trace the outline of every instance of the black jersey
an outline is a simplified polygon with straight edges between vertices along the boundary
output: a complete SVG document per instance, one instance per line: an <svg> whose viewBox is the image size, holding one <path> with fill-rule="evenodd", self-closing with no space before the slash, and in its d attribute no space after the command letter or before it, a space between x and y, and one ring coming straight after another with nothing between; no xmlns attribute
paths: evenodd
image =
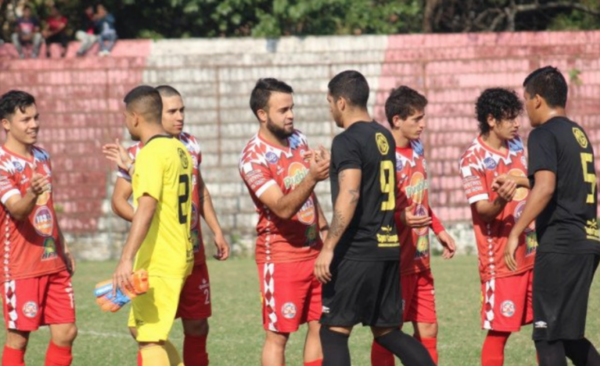
<svg viewBox="0 0 600 366"><path fill-rule="evenodd" d="M545 252L574 253L600 253L600 242L597 218L597 180L595 170L594 151L584 130L577 124L564 117L555 117L533 130L528 139L529 163L528 173L532 188L535 184L534 175L537 171L548 170L556 174L556 188L550 202L536 219L536 228L539 245L538 251Z"/></svg>
<svg viewBox="0 0 600 366"><path fill-rule="evenodd" d="M378 123L374 122L358 122L353 124L345 131L334 138L332 146L332 153L330 171L332 198L334 205L339 193L338 175L345 169L361 169L361 182L359 200L353 217L336 248L336 256L357 260L393 260L398 261L400 257L400 249L394 217L396 196L395 169L396 164L395 151L395 142L390 132Z"/></svg>

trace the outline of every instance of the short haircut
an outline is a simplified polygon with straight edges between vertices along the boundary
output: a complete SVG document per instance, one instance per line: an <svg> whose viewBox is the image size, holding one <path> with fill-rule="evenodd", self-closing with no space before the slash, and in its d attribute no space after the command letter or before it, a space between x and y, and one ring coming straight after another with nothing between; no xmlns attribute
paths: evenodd
<svg viewBox="0 0 600 366"><path fill-rule="evenodd" d="M30 94L26 92L17 90L11 90L0 97L0 119L7 119L16 113L17 109L23 113L24 113L26 108L30 106L35 104L35 98Z"/></svg>
<svg viewBox="0 0 600 366"><path fill-rule="evenodd" d="M514 90L510 90L502 88L490 88L483 91L476 101L475 109L480 131L483 135L489 133L490 129L487 119L490 115L498 121L505 119L513 119L519 116L523 110L523 105Z"/></svg>
<svg viewBox="0 0 600 366"><path fill-rule="evenodd" d="M250 102L250 108L258 119L257 111L266 109L268 105L271 93L276 92L288 94L293 94L293 88L284 82L274 78L260 78L257 82L251 93Z"/></svg>
<svg viewBox="0 0 600 366"><path fill-rule="evenodd" d="M385 103L385 111L388 122L392 125L392 118L397 115L403 120L407 119L410 116L419 111L423 111L427 105L428 101L425 96L422 95L412 88L403 85L393 90Z"/></svg>
<svg viewBox="0 0 600 366"><path fill-rule="evenodd" d="M162 99L157 89L146 85L140 85L131 90L125 97L124 100L128 111L134 111L139 114L143 115L144 119L149 122L161 124L162 115Z"/></svg>
<svg viewBox="0 0 600 366"><path fill-rule="evenodd" d="M156 89L160 94L163 97L168 97L181 96L177 89L169 85L161 85L157 87L156 88Z"/></svg>
<svg viewBox="0 0 600 366"><path fill-rule="evenodd" d="M330 81L328 85L329 94L336 100L342 97L352 106L366 109L370 91L368 83L366 79L359 71L349 70L338 74L332 79Z"/></svg>
<svg viewBox="0 0 600 366"><path fill-rule="evenodd" d="M539 95L543 98L550 107L560 107L565 108L567 102L568 90L567 82L561 72L555 67L547 66L536 70L527 76L523 84L527 93L532 97Z"/></svg>

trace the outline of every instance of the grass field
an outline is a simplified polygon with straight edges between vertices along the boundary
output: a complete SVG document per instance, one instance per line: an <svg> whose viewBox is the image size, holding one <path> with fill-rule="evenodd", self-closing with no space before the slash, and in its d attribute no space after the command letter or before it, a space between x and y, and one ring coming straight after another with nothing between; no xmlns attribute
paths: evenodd
<svg viewBox="0 0 600 366"><path fill-rule="evenodd" d="M256 267L252 259L233 259L223 263L209 261L213 299L213 316L210 320L211 328L208 347L212 366L247 366L260 365L260 355L263 339ZM476 256L461 256L448 262L434 257L432 266L436 280L436 296L440 329L439 340L440 366L476 366L480 364L479 353L485 333L481 331L479 318L480 296ZM78 264L77 273L74 278L79 334L74 349L74 366L136 365L136 346L126 330L127 309L114 314L102 313L94 302L93 287L96 282L109 277L115 267L115 262L89 262ZM535 365L535 358L530 325L509 339L505 366L524 366ZM365 328L356 328L350 342L353 365L368 366L371 340L370 332ZM588 316L587 335L596 345L600 345L600 281L596 280L593 288ZM44 328L32 335L26 359L28 365L42 365L49 336L48 330ZM287 366L301 366L304 331L291 337L287 352ZM182 339L181 324L177 322L172 332L171 340L181 349ZM410 325L404 329L410 333Z"/></svg>

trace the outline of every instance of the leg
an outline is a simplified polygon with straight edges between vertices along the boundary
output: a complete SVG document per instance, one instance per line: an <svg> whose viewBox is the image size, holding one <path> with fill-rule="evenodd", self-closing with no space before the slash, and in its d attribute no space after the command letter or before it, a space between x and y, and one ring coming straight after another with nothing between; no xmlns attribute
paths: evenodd
<svg viewBox="0 0 600 366"><path fill-rule="evenodd" d="M262 366L280 366L285 365L285 349L287 342L289 338L289 333L278 333L266 330L266 335L265 341L262 353Z"/></svg>
<svg viewBox="0 0 600 366"><path fill-rule="evenodd" d="M25 352L28 342L30 332L9 329L7 332L6 341L2 357L2 366L25 366L24 360L24 356Z"/></svg>
<svg viewBox="0 0 600 366"><path fill-rule="evenodd" d="M600 355L596 349L588 339L584 338L579 340L575 340L563 341L564 345L566 356L572 361L575 366L600 366Z"/></svg>
<svg viewBox="0 0 600 366"><path fill-rule="evenodd" d="M567 366L565 350L564 346L562 341L555 341L551 342L540 340L535 341L535 346L538 354L539 366Z"/></svg>
<svg viewBox="0 0 600 366"><path fill-rule="evenodd" d="M138 366L170 366L170 362L166 351L164 347L164 342L161 341L157 342L139 342L138 361Z"/></svg>
<svg viewBox="0 0 600 366"><path fill-rule="evenodd" d="M43 42L43 38L41 34L39 33L35 33L33 37L33 49L32 58L37 58L39 54L41 46Z"/></svg>
<svg viewBox="0 0 600 366"><path fill-rule="evenodd" d="M504 332L489 330L483 345L482 354L482 366L503 366L504 362L504 349L511 332Z"/></svg>
<svg viewBox="0 0 600 366"><path fill-rule="evenodd" d="M51 339L47 352L45 366L70 366L73 359L72 354L72 346L77 334L77 326L73 323L68 323L64 324L54 324L50 325Z"/></svg>
<svg viewBox="0 0 600 366"><path fill-rule="evenodd" d="M351 366L351 361L348 343L349 337L351 333L352 327L332 327L324 325L320 327L320 338L323 351L323 366Z"/></svg>
<svg viewBox="0 0 600 366"><path fill-rule="evenodd" d="M116 33L113 33L109 35L108 40L108 45L106 46L106 50L109 52L111 52L114 47L116 43L117 37Z"/></svg>
<svg viewBox="0 0 600 366"><path fill-rule="evenodd" d="M182 319L184 331L184 343L183 348L184 364L188 366L209 366L209 361L208 354L206 351L206 344L209 327L207 319Z"/></svg>
<svg viewBox="0 0 600 366"><path fill-rule="evenodd" d="M62 48L61 56L63 59L66 55L68 47L69 40L67 35L64 33L60 33L59 37Z"/></svg>
<svg viewBox="0 0 600 366"><path fill-rule="evenodd" d="M413 326L415 331L414 336L419 342L421 342L430 354L435 364L438 364L437 342L438 326L437 322L433 323L417 322L413 322Z"/></svg>
<svg viewBox="0 0 600 366"><path fill-rule="evenodd" d="M20 58L24 58L25 56L23 52L21 43L19 37L18 33L12 33L11 37L13 45L14 45L18 53Z"/></svg>
<svg viewBox="0 0 600 366"><path fill-rule="evenodd" d="M304 359L305 365L316 366L321 365L320 361L323 359L323 354L319 335L320 329L320 324L316 321L311 321L307 323L308 327L305 343L304 352Z"/></svg>
<svg viewBox="0 0 600 366"><path fill-rule="evenodd" d="M371 327L371 328L375 341L398 357L404 365L436 366L435 364L424 346L414 338L407 335L398 329L396 328Z"/></svg>

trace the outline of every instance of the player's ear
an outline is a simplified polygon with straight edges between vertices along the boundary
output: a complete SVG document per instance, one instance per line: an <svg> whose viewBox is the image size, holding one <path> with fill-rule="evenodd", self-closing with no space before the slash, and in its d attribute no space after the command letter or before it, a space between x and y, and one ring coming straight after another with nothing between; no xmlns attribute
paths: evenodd
<svg viewBox="0 0 600 366"><path fill-rule="evenodd" d="M497 122L495 118L490 114L489 113L486 120L488 125L489 125L490 129L492 129L496 126Z"/></svg>
<svg viewBox="0 0 600 366"><path fill-rule="evenodd" d="M8 119L4 118L1 121L2 127L7 133L10 129L10 121Z"/></svg>
<svg viewBox="0 0 600 366"><path fill-rule="evenodd" d="M534 107L537 109L538 109L543 105L541 104L545 104L545 101L539 94L535 94L534 98L533 96Z"/></svg>
<svg viewBox="0 0 600 366"><path fill-rule="evenodd" d="M260 122L265 124L268 119L268 113L264 109L261 109L257 110L257 116Z"/></svg>
<svg viewBox="0 0 600 366"><path fill-rule="evenodd" d="M400 127L400 124L402 120L399 115L394 115L392 118L392 129L395 129Z"/></svg>
<svg viewBox="0 0 600 366"><path fill-rule="evenodd" d="M345 110L347 104L345 98L340 96L337 100L336 103L337 108L341 111Z"/></svg>

